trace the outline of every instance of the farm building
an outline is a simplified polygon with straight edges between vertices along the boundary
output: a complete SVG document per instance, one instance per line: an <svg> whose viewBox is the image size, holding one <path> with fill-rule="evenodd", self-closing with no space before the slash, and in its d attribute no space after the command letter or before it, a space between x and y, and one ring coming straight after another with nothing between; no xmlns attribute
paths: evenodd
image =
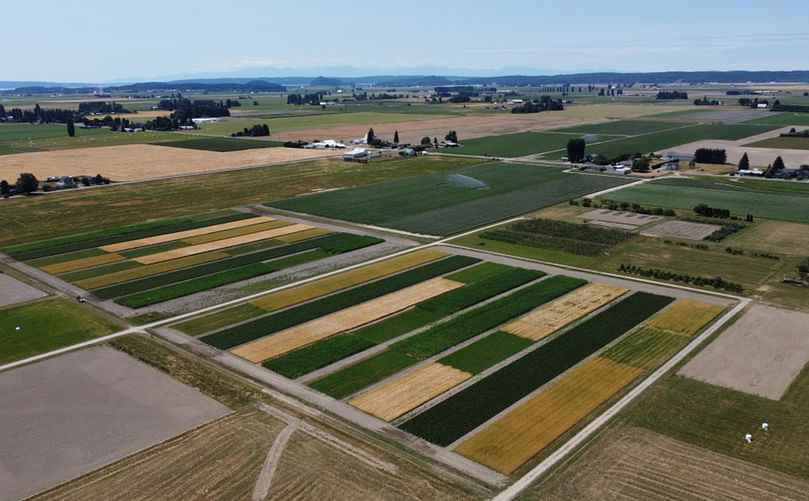
<svg viewBox="0 0 809 501"><path fill-rule="evenodd" d="M367 161L370 155L367 149L363 148L354 148L353 150L345 152L343 155L343 159L346 161Z"/></svg>
<svg viewBox="0 0 809 501"><path fill-rule="evenodd" d="M332 148L337 149L345 149L346 145L342 143L336 141L332 139L328 139L322 141L311 143L304 146L305 149L328 149Z"/></svg>
<svg viewBox="0 0 809 501"><path fill-rule="evenodd" d="M654 170L679 170L680 166L680 159L672 159L670 160L666 159L661 159L650 162L650 168Z"/></svg>
<svg viewBox="0 0 809 501"><path fill-rule="evenodd" d="M739 176L763 176L764 172L762 170L758 169L742 169L736 172Z"/></svg>
<svg viewBox="0 0 809 501"><path fill-rule="evenodd" d="M220 118L216 117L208 117L204 118L192 118L193 123L197 124L214 123L219 122L223 122L224 120Z"/></svg>

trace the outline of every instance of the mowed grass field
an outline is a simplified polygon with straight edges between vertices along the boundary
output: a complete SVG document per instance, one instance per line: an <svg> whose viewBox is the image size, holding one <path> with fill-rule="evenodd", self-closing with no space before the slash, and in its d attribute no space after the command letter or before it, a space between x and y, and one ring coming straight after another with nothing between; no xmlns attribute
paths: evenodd
<svg viewBox="0 0 809 501"><path fill-rule="evenodd" d="M730 210L732 215L744 216L750 212L755 217L805 223L809 222L809 192L800 193L770 190L760 188L769 185L751 185L720 183L709 180L671 179L663 179L613 192L608 195L611 200L655 206L690 210L701 203Z"/></svg>
<svg viewBox="0 0 809 501"><path fill-rule="evenodd" d="M451 150L455 153L470 155L482 155L504 157L517 157L560 150L564 151L569 140L579 138L582 134L562 132L523 132L519 133L463 140L461 149ZM620 136L594 136L584 138L588 142L609 138L616 138Z"/></svg>
<svg viewBox="0 0 809 501"><path fill-rule="evenodd" d="M809 137L777 137L773 138L763 140L744 145L746 146L764 148L783 149L792 149L809 150Z"/></svg>
<svg viewBox="0 0 809 501"><path fill-rule="evenodd" d="M322 159L294 164L193 176L175 179L106 187L98 190L60 192L41 197L25 197L8 200L3 205L3 221L5 231L0 234L0 247L87 231L87 227L77 221L92 221L94 229L102 230L142 221L152 215L163 217L187 216L203 212L294 196L311 191L361 185L452 170L482 162L478 159L437 157L427 157L375 160L371 165ZM259 182L265 176L271 177L272 183ZM65 225L65 221L75 221L78 223Z"/></svg>
<svg viewBox="0 0 809 501"><path fill-rule="evenodd" d="M578 196L629 182L624 178L565 173L556 168L518 164L490 163L445 173L416 177L403 180L275 201L267 205L284 209L434 235L445 235L517 215Z"/></svg>
<svg viewBox="0 0 809 501"><path fill-rule="evenodd" d="M89 307L73 302L69 302L63 299L54 298L0 310L0 365L70 345L114 332L122 328L118 323L96 314Z"/></svg>

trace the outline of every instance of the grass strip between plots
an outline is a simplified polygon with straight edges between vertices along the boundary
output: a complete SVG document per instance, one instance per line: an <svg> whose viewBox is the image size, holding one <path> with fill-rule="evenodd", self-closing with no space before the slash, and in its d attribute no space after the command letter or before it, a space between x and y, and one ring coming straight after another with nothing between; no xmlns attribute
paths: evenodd
<svg viewBox="0 0 809 501"><path fill-rule="evenodd" d="M355 288L335 294L286 310L239 325L201 338L204 342L221 349L227 349L319 317L392 292L470 265L480 260L463 256L453 256L448 258L432 263Z"/></svg>
<svg viewBox="0 0 809 501"><path fill-rule="evenodd" d="M332 249L337 253L343 252L345 248L358 248L378 243L382 240L370 237L346 234L338 234L279 247L275 247L254 253L240 255L223 259L213 262L107 287L92 292L102 298L108 299L136 293L186 280L241 267L247 265L319 248L330 254Z"/></svg>
<svg viewBox="0 0 809 501"><path fill-rule="evenodd" d="M498 265L499 275L490 276L474 284L450 291L420 303L413 308L406 311L352 332L352 337L363 340L367 346L363 349L389 340L440 319L450 314L540 277L543 273L534 271ZM345 354L339 350L329 350L318 345L330 346L331 341L327 339L267 361L262 365L288 377L294 378L338 361L361 350ZM487 263L470 268L479 268ZM456 309L448 309L450 304ZM481 273L480 277L487 276ZM346 335L341 333L338 337Z"/></svg>
<svg viewBox="0 0 809 501"><path fill-rule="evenodd" d="M397 352L407 357L411 361L405 367L416 363L526 312L541 304L582 285L586 281L564 276L558 275L524 288L509 295L464 313L445 323L439 324L418 334L395 343L386 351L313 382L310 387L336 398L343 398L401 370L400 366L391 366L387 372L377 367L373 360L379 357L387 357L389 352ZM363 372L360 368L368 365L375 367L374 371Z"/></svg>
<svg viewBox="0 0 809 501"><path fill-rule="evenodd" d="M26 261L32 259L80 250L135 239L187 230L255 217L255 215L239 213L202 220L186 218L178 218L134 225L96 232L5 248L3 252L19 260Z"/></svg>
<svg viewBox="0 0 809 501"><path fill-rule="evenodd" d="M621 301L519 359L471 385L453 396L402 424L401 428L436 444L446 446L465 435L519 400L592 354L671 302L673 298L639 292Z"/></svg>

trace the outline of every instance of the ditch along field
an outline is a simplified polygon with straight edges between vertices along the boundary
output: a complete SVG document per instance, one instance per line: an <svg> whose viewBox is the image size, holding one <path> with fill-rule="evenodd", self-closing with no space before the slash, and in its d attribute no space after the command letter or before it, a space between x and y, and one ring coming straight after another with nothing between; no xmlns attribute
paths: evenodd
<svg viewBox="0 0 809 501"><path fill-rule="evenodd" d="M145 214L158 214L162 217L186 217L203 212L259 203L272 199L291 197L305 193L373 183L452 170L483 162L479 159L426 156L413 158L375 159L371 165L328 159L323 159L293 164L206 174L132 184L106 186L102 189L84 190L68 190L37 197L23 197L6 200L3 205L4 231L0 236L0 247L48 239L70 233L87 231L86 221L93 221L93 230L107 230L144 221Z"/></svg>
<svg viewBox="0 0 809 501"><path fill-rule="evenodd" d="M50 176L79 175L95 175L99 173L115 182L141 180L253 166L257 166L309 159L335 155L333 151L286 148L256 148L229 152L207 151L200 149L174 148L153 144L135 144L130 145L72 149L57 151L26 153L0 156L0 179L15 181L21 172L31 172L40 180Z"/></svg>
<svg viewBox="0 0 809 501"><path fill-rule="evenodd" d="M528 212L585 194L625 184L631 180L615 177L566 173L557 168L518 164L490 163L444 173L430 175L342 190L326 192L267 203L267 205L284 209L433 235L445 235Z"/></svg>
<svg viewBox="0 0 809 501"><path fill-rule="evenodd" d="M293 407L289 407L228 374L193 357L144 337L128 336L114 341L114 347L123 351L228 406L233 412L229 415L173 438L38 495L34 499L80 500L85 499L166 499L191 498L247 499L251 497L268 453L281 432L294 420L299 425L279 453L268 499L354 498L358 493L369 498L424 499L480 499L493 494L478 485L445 474L441 468L429 465L384 443L370 441L367 436L311 418ZM272 406L270 414L255 406Z"/></svg>
<svg viewBox="0 0 809 501"><path fill-rule="evenodd" d="M100 232L11 247L3 250L9 255L75 284L102 299L114 299L117 303L133 308L139 308L281 270L290 267L379 243L380 239L359 235L335 233L308 225L232 211L187 218L167 219Z"/></svg>

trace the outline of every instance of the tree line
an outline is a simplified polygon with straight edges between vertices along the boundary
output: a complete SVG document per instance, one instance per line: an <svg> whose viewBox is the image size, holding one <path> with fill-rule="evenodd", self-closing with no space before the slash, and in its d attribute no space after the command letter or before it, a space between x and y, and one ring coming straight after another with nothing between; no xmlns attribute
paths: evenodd
<svg viewBox="0 0 809 501"><path fill-rule="evenodd" d="M545 95L540 98L525 103L519 106L516 106L511 109L511 113L535 113L545 111L559 111L564 110L564 106L561 100L554 100L549 96Z"/></svg>
<svg viewBox="0 0 809 501"><path fill-rule="evenodd" d="M656 99L660 100L679 99L688 99L688 95L687 92L677 91L659 91L657 94Z"/></svg>
<svg viewBox="0 0 809 501"><path fill-rule="evenodd" d="M253 137L270 136L270 129L266 123L262 125L257 124L249 128L245 127L243 131L239 131L231 134L232 137Z"/></svg>

